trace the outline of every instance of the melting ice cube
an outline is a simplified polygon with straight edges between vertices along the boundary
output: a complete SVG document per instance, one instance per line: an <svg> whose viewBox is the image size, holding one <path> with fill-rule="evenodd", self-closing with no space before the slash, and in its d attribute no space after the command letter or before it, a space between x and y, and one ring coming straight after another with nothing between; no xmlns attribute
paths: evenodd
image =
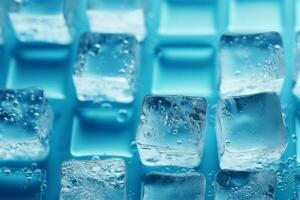
<svg viewBox="0 0 300 200"><path fill-rule="evenodd" d="M221 37L220 46L219 45L220 55L219 59L221 71L221 81L220 92L222 96L230 96L250 94L265 92L274 92L279 93L283 85L285 73L283 46L280 34L275 32L266 32L268 33L245 34L226 34Z"/></svg>
<svg viewBox="0 0 300 200"><path fill-rule="evenodd" d="M125 34L111 34L89 33L84 33L81 38L77 57L77 61L74 66L73 78L75 85L78 99L81 101L89 101L98 102L107 101L124 103L128 103L132 102L134 98L135 82L136 71L138 63L138 44L134 36Z"/></svg>
<svg viewBox="0 0 300 200"><path fill-rule="evenodd" d="M151 166L172 166L195 167L200 163L203 152L203 143L206 120L207 104L206 100L200 97L176 96L146 96L143 103L142 112L136 138L137 145L142 163Z"/></svg>
<svg viewBox="0 0 300 200"><path fill-rule="evenodd" d="M42 160L46 158L49 152L49 134L52 126L53 116L52 110L49 106L43 90L35 88L28 88L26 89L0 89L0 160L7 161L21 161Z"/></svg>
<svg viewBox="0 0 300 200"><path fill-rule="evenodd" d="M283 120L279 96L274 93L259 93L261 94L239 96L222 99L219 103L217 110L217 135L219 152L220 166L223 169L236 170L251 170L263 168L279 160L287 145L287 132Z"/></svg>

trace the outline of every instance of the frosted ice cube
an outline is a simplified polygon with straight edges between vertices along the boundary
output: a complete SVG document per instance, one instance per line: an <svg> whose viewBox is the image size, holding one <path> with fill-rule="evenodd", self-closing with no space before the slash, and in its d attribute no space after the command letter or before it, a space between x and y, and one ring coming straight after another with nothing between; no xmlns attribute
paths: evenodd
<svg viewBox="0 0 300 200"><path fill-rule="evenodd" d="M144 14L143 10L140 4L136 1L130 0L132 1L112 1L112 2L101 0L88 0L87 17L91 32L106 33L125 33L135 35L138 41L142 41L146 36L146 32Z"/></svg>
<svg viewBox="0 0 300 200"><path fill-rule="evenodd" d="M256 172L242 172L224 171L220 171L217 175L216 179L215 190L215 200L243 200L247 199L256 200L275 200L275 187L276 177L271 173L266 171Z"/></svg>
<svg viewBox="0 0 300 200"><path fill-rule="evenodd" d="M262 92L268 92L272 91L279 93L283 85L285 74L284 55L283 46L280 34L275 32L265 32L267 33L247 34L226 34L221 37L219 49L220 49L220 57L219 59L221 71L221 81L220 92L222 96L230 96L252 94Z"/></svg>
<svg viewBox="0 0 300 200"><path fill-rule="evenodd" d="M7 5L8 7L8 16L14 31L18 40L22 42L42 42L58 44L69 44L71 41L71 37L63 15L62 10L52 10L47 8L47 3L37 0L9 0Z"/></svg>
<svg viewBox="0 0 300 200"><path fill-rule="evenodd" d="M135 83L135 79L138 62L138 44L134 36L123 34L110 34L88 33L84 33L81 38L76 62L74 66L73 77L78 99L81 101L90 101L97 102L108 101L124 103L129 103L133 101L134 97Z"/></svg>
<svg viewBox="0 0 300 200"><path fill-rule="evenodd" d="M203 152L203 142L206 122L207 102L204 98L199 97L179 96L146 96L143 102L142 113L136 136L136 142L142 163L149 166L172 166L193 167L198 166L201 160Z"/></svg>
<svg viewBox="0 0 300 200"><path fill-rule="evenodd" d="M287 145L287 132L283 121L279 96L274 93L259 93L261 94L238 96L240 97L232 97L223 99L219 102L217 110L217 119L216 123L217 127L217 133L219 157L221 169L238 170L251 170L263 168L279 160Z"/></svg>
<svg viewBox="0 0 300 200"><path fill-rule="evenodd" d="M126 179L125 164L122 159L108 159L104 160L84 160L86 161L73 160L67 161L63 163L61 171L61 183L60 200L125 200L125 193L126 189L125 185Z"/></svg>
<svg viewBox="0 0 300 200"><path fill-rule="evenodd" d="M156 173L148 173L145 178L144 183L143 200L154 200L158 199L169 200L184 200L182 199L191 200L204 200L205 188L205 177L198 173L186 173L178 174Z"/></svg>
<svg viewBox="0 0 300 200"><path fill-rule="evenodd" d="M53 116L52 110L48 104L43 90L35 88L28 88L26 89L0 89L0 160L5 161L37 161L45 159L48 155L49 151L49 133L52 126Z"/></svg>

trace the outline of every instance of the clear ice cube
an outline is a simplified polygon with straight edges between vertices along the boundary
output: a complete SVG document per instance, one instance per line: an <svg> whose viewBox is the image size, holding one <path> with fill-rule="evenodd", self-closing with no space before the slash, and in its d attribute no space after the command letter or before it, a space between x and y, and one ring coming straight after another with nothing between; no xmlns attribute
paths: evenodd
<svg viewBox="0 0 300 200"><path fill-rule="evenodd" d="M138 44L134 36L125 34L110 34L90 33L90 32L82 35L79 48L76 62L74 66L73 77L78 99L81 101L85 101L100 102L107 101L123 103L128 103L132 102L134 98L135 82L136 73L138 62Z"/></svg>
<svg viewBox="0 0 300 200"><path fill-rule="evenodd" d="M216 175L215 194L215 200L243 200L247 199L256 200L275 200L275 187L276 177L270 172L265 171L257 172L246 172L240 171L242 172L226 171L221 171Z"/></svg>
<svg viewBox="0 0 300 200"><path fill-rule="evenodd" d="M62 9L50 9L50 5L47 5L47 3L39 0L8 0L6 5L8 12L8 17L18 40L22 42L41 42L59 44L69 44L71 41L71 36L65 21Z"/></svg>
<svg viewBox="0 0 300 200"><path fill-rule="evenodd" d="M238 170L251 170L264 168L279 160L287 145L287 134L282 115L279 96L275 93L260 93L260 94L237 96L239 97L231 97L220 100L217 110L217 118L216 123L219 157L221 169Z"/></svg>
<svg viewBox="0 0 300 200"><path fill-rule="evenodd" d="M263 92L274 92L279 93L283 85L285 74L284 54L282 41L279 33L273 32L265 32L267 33L247 34L226 34L221 37L220 46L219 45L220 55L219 59L221 74L221 83L220 90L221 96L231 96L253 94Z"/></svg>
<svg viewBox="0 0 300 200"><path fill-rule="evenodd" d="M144 182L143 200L154 200L158 199L169 200L184 200L182 199L191 200L204 200L205 190L205 177L198 173L186 173L178 174L156 173L153 172L146 175Z"/></svg>
<svg viewBox="0 0 300 200"><path fill-rule="evenodd" d="M131 0L119 0L115 1L95 0L89 0L87 8L87 17L91 32L106 33L125 33L135 35L138 41L142 41L146 36L146 32L144 14L143 9L141 3L143 1Z"/></svg>
<svg viewBox="0 0 300 200"><path fill-rule="evenodd" d="M49 106L43 90L35 88L28 88L26 89L0 89L0 160L5 161L38 161L43 160L49 155L49 138L50 130L52 126L53 116L52 110Z"/></svg>
<svg viewBox="0 0 300 200"><path fill-rule="evenodd" d="M67 161L62 164L61 173L61 183L60 200L124 200L126 192L126 173L125 164L122 159L108 159L104 160L73 160Z"/></svg>
<svg viewBox="0 0 300 200"><path fill-rule="evenodd" d="M203 154L203 144L206 121L207 101L203 98L199 97L179 96L172 95L168 96L146 96L144 99L142 109L142 113L136 136L136 141L141 160L144 165L153 166L170 166L195 167L199 165Z"/></svg>

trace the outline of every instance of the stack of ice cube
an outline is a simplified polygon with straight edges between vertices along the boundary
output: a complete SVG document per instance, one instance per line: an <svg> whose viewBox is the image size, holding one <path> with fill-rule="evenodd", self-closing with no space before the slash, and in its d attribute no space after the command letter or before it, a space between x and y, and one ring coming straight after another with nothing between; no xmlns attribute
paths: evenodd
<svg viewBox="0 0 300 200"><path fill-rule="evenodd" d="M220 169L224 170L219 172L216 178L215 200L234 199L262 199L273 200L275 191L275 176L270 172L280 160L282 155L286 148L288 139L283 117L279 95L283 86L285 75L285 70L283 48L282 40L280 34L276 32L267 32L263 33L239 34L226 34L221 37L220 44L220 58L221 82L220 91L221 99L218 104L216 122L216 128Z"/></svg>
<svg viewBox="0 0 300 200"><path fill-rule="evenodd" d="M203 98L199 97L181 96L169 95L171 96L153 96L149 95L144 98L142 109L142 113L136 136L136 142L142 163L149 166L170 166L193 167L198 166L201 160L203 152L203 144L206 121L207 107L207 101Z"/></svg>
<svg viewBox="0 0 300 200"><path fill-rule="evenodd" d="M26 89L0 89L0 161L38 161L43 160L48 156L50 144L49 143L49 134L52 126L53 116L52 110L49 106L43 90L36 88L28 88Z"/></svg>

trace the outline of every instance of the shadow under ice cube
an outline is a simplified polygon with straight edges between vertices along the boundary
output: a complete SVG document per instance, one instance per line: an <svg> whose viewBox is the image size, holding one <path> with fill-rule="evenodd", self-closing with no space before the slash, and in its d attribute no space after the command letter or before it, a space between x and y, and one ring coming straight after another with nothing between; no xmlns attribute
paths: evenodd
<svg viewBox="0 0 300 200"><path fill-rule="evenodd" d="M275 200L275 190L276 176L271 173L266 171L256 172L246 172L240 171L242 172L226 171L221 171L216 175L215 194L215 200Z"/></svg>
<svg viewBox="0 0 300 200"><path fill-rule="evenodd" d="M49 134L52 126L53 116L52 110L49 106L43 90L35 88L28 88L26 89L0 89L0 160L5 161L38 161L43 160L48 156L49 150Z"/></svg>
<svg viewBox="0 0 300 200"><path fill-rule="evenodd" d="M80 40L80 44L77 57L77 61L74 66L73 77L78 99L81 101L101 102L106 101L124 103L129 103L134 100L135 80L138 62L137 58L138 52L138 44L134 36L125 34L104 34L88 32L82 35Z"/></svg>
<svg viewBox="0 0 300 200"><path fill-rule="evenodd" d="M238 170L251 170L263 168L279 160L287 145L287 135L286 128L283 121L279 96L274 93L260 93L260 94L231 97L223 99L219 102L217 110L217 133L219 157L221 169Z"/></svg>
<svg viewBox="0 0 300 200"><path fill-rule="evenodd" d="M108 159L104 160L73 160L67 161L62 164L61 173L61 183L60 200L125 200L126 188L126 175L125 162L121 159Z"/></svg>
<svg viewBox="0 0 300 200"><path fill-rule="evenodd" d="M146 96L144 99L142 109L142 113L136 136L136 141L141 160L144 165L153 166L170 166L195 167L199 165L203 154L203 144L206 120L207 106L207 101L200 97L178 96Z"/></svg>
<svg viewBox="0 0 300 200"><path fill-rule="evenodd" d="M144 182L143 195L143 200L156 200L160 199L165 200L184 200L182 199L191 200L204 200L205 190L205 185L206 181L204 176L198 173L187 173L177 174L159 173L155 173L153 172L146 175Z"/></svg>

